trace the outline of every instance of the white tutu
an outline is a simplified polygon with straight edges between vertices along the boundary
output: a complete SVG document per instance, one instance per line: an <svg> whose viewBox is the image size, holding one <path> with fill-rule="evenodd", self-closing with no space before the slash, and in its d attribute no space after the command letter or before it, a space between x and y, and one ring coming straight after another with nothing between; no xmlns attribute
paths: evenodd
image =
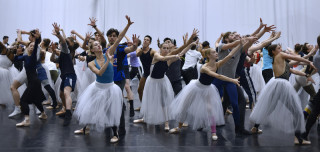
<svg viewBox="0 0 320 152"><path fill-rule="evenodd" d="M9 105L14 103L10 87L13 81L13 77L16 73L17 75L17 70L13 67L12 63L6 55L0 55L0 93L0 104Z"/></svg>
<svg viewBox="0 0 320 152"><path fill-rule="evenodd" d="M82 72L81 85L81 87L79 91L81 95L81 91L82 92L91 84L96 80L96 75L89 69L91 68L85 68L85 70L80 72Z"/></svg>
<svg viewBox="0 0 320 152"><path fill-rule="evenodd" d="M122 109L123 102L121 89L113 83L104 83L94 82L89 85L79 98L74 113L75 116L81 125L91 125L99 131L103 131L104 128L108 127L119 126Z"/></svg>
<svg viewBox="0 0 320 152"><path fill-rule="evenodd" d="M290 133L296 131L305 132L304 118L301 106L301 102L295 90L291 84L287 80L278 78L279 79L272 78L262 90L259 97L258 96L258 101L253 110L250 116L250 120L258 124L266 125L268 124L276 128L285 132Z"/></svg>
<svg viewBox="0 0 320 152"><path fill-rule="evenodd" d="M259 65L255 64L253 64L253 65L250 69L250 75L252 79L254 87L256 91L256 92L260 92L265 85L265 83L262 73L261 67Z"/></svg>
<svg viewBox="0 0 320 152"><path fill-rule="evenodd" d="M173 101L174 97L174 92L171 84L167 76L164 76L164 78L158 79L151 78L151 76L149 76L146 81L145 86L143 91L143 95L140 113L140 116L143 117L143 118L146 123L155 125L162 124L167 121L169 120L169 114L168 112L170 104Z"/></svg>
<svg viewBox="0 0 320 152"><path fill-rule="evenodd" d="M24 84L27 83L27 78L25 68L23 67L22 71L17 75L15 76L14 80L17 80L20 84Z"/></svg>
<svg viewBox="0 0 320 152"><path fill-rule="evenodd" d="M204 85L199 82L199 80L191 80L189 84L183 88L183 90L179 93L170 106L170 118L179 122L188 122L188 125L194 129L203 128L209 127L213 125L221 125L225 124L222 104L219 93L217 89L214 85Z"/></svg>

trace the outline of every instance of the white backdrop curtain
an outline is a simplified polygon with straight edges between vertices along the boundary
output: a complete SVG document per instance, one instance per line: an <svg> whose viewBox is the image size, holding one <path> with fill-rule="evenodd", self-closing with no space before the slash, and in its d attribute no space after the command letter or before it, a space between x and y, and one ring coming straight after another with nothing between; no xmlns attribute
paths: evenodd
<svg viewBox="0 0 320 152"><path fill-rule="evenodd" d="M68 35L69 35L72 28L84 36L87 31L95 31L87 25L89 23L89 16L98 18L97 27L105 32L112 27L119 30L123 29L126 24L125 15L128 14L135 23L130 28L127 35L136 33L142 37L148 34L153 37L152 47L156 49L156 39L159 37L161 41L166 37L177 39L178 46L182 44L182 35L186 32L191 33L193 28L198 28L200 32L200 37L201 41L208 40L213 47L215 41L221 32L232 31L236 31L242 34L248 34L253 32L259 25L259 18L261 17L265 23L277 25L277 30L282 31L282 37L276 42L282 44L284 48L288 46L293 47L295 43L301 43L308 42L312 44L316 44L316 38L320 33L320 17L319 0L0 0L0 12L2 21L0 25L0 36L8 35L10 37L9 42L13 42L16 37L16 29L28 30L39 28L43 36L51 39L57 41L55 37L51 35L52 27L52 22L58 22ZM261 39L268 37L268 34ZM27 39L27 37L22 38Z"/></svg>

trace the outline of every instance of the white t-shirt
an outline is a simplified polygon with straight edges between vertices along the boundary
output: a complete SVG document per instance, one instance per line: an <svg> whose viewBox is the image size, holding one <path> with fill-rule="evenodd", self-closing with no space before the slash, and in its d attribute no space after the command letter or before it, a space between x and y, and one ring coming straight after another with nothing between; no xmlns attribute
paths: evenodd
<svg viewBox="0 0 320 152"><path fill-rule="evenodd" d="M201 59L202 56L201 53L196 50L190 50L186 53L185 58L185 62L182 68L182 70L189 69L187 68L194 67L199 59Z"/></svg>
<svg viewBox="0 0 320 152"><path fill-rule="evenodd" d="M50 70L57 70L56 64L50 61L50 58L52 53L48 52L46 52L45 59L45 64L48 68Z"/></svg>

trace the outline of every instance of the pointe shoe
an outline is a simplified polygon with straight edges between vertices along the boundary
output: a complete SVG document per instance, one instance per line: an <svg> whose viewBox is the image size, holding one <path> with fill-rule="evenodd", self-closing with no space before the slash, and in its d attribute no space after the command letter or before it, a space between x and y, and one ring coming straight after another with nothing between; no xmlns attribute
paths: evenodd
<svg viewBox="0 0 320 152"><path fill-rule="evenodd" d="M40 114L39 119L43 119L43 120L47 119L47 115L45 113L41 113L41 116Z"/></svg>
<svg viewBox="0 0 320 152"><path fill-rule="evenodd" d="M180 129L181 128L177 127L172 129L168 132L171 134L175 134L180 133Z"/></svg>
<svg viewBox="0 0 320 152"><path fill-rule="evenodd" d="M183 127L188 127L188 124L187 123L183 123L182 126Z"/></svg>
<svg viewBox="0 0 320 152"><path fill-rule="evenodd" d="M136 119L138 120L134 120L133 123L144 123L144 120L142 119Z"/></svg>
<svg viewBox="0 0 320 152"><path fill-rule="evenodd" d="M254 126L251 130L252 134L261 134L262 132L263 131L255 127Z"/></svg>
<svg viewBox="0 0 320 152"><path fill-rule="evenodd" d="M58 116L64 114L65 114L66 110L63 108L58 112L55 114Z"/></svg>
<svg viewBox="0 0 320 152"><path fill-rule="evenodd" d="M134 111L140 111L141 107L137 107L139 108L134 109Z"/></svg>
<svg viewBox="0 0 320 152"><path fill-rule="evenodd" d="M48 105L52 103L48 100L45 101L41 103L44 105Z"/></svg>
<svg viewBox="0 0 320 152"><path fill-rule="evenodd" d="M212 140L216 141L218 138L215 132L214 134L213 132L212 136Z"/></svg>
<svg viewBox="0 0 320 152"><path fill-rule="evenodd" d="M19 114L21 114L21 112L20 108L16 107L15 107L14 111L8 116L10 118L15 116Z"/></svg>
<svg viewBox="0 0 320 152"><path fill-rule="evenodd" d="M311 143L311 141L305 140L301 138L300 137L300 141L297 137L295 137L294 142L295 145L310 145Z"/></svg>
<svg viewBox="0 0 320 152"><path fill-rule="evenodd" d="M117 136L113 136L113 138L111 138L110 142L113 143L115 143L119 141L118 137Z"/></svg>
<svg viewBox="0 0 320 152"><path fill-rule="evenodd" d="M84 131L83 127L82 129L76 130L75 129L74 134L89 134L90 133L90 129L88 128L87 127Z"/></svg>
<svg viewBox="0 0 320 152"><path fill-rule="evenodd" d="M30 120L25 120L21 122L17 124L16 123L16 127L25 127L30 126Z"/></svg>

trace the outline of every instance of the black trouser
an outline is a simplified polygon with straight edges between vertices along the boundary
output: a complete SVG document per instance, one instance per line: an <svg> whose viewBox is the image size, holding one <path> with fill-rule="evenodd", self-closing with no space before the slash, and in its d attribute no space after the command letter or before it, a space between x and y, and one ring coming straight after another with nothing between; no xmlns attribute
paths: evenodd
<svg viewBox="0 0 320 152"><path fill-rule="evenodd" d="M273 76L273 70L271 69L266 69L262 71L262 74L265 81L265 83L269 83L268 82Z"/></svg>
<svg viewBox="0 0 320 152"><path fill-rule="evenodd" d="M28 81L28 85L20 100L21 110L24 115L29 115L29 110L30 112L29 105L30 104L34 104L42 113L44 110L42 105L42 101L46 98L45 97L41 89L41 84L39 80L35 80L37 81Z"/></svg>
<svg viewBox="0 0 320 152"><path fill-rule="evenodd" d="M239 126L235 126L236 128L235 127L236 131L238 129L244 129L245 116L246 102L243 91L241 88L242 87L237 86L238 100L239 114L240 112ZM230 104L229 95L228 97L227 91L224 91L223 100L223 102L222 103L224 112L225 112L227 108Z"/></svg>
<svg viewBox="0 0 320 152"><path fill-rule="evenodd" d="M306 124L306 130L305 137L307 137L312 127L315 123L320 113L320 90L319 90L312 100L311 99L310 103L311 101L313 106L311 112L307 119Z"/></svg>
<svg viewBox="0 0 320 152"><path fill-rule="evenodd" d="M121 132L120 134L124 132L125 132L125 120L124 115L125 103L123 103L122 111L121 115L119 128L119 132ZM120 87L121 91L123 91L125 84L126 80L125 82L125 79L124 79L120 81L114 81L114 83Z"/></svg>
<svg viewBox="0 0 320 152"><path fill-rule="evenodd" d="M51 96L53 105L56 106L57 105L56 96L54 91L50 85L49 84L45 86L44 87L49 94Z"/></svg>
<svg viewBox="0 0 320 152"><path fill-rule="evenodd" d="M180 79L176 81L170 81L174 92L175 93L175 97L182 89L182 84Z"/></svg>
<svg viewBox="0 0 320 152"><path fill-rule="evenodd" d="M197 69L194 67L190 67L190 68L183 70L182 71L183 80L185 81L186 85L190 83L189 82L193 79L197 79L198 77Z"/></svg>
<svg viewBox="0 0 320 152"><path fill-rule="evenodd" d="M250 104L249 105L250 109L252 109L252 103L256 103L256 99L257 99L256 95L256 91L253 84L252 80L250 76L249 70L251 69L247 68L243 68L240 73L240 84L243 88L247 94L249 99Z"/></svg>
<svg viewBox="0 0 320 152"><path fill-rule="evenodd" d="M141 75L142 74L141 71L142 71L141 68L142 67L131 67L130 76L131 81L136 75L140 81Z"/></svg>

